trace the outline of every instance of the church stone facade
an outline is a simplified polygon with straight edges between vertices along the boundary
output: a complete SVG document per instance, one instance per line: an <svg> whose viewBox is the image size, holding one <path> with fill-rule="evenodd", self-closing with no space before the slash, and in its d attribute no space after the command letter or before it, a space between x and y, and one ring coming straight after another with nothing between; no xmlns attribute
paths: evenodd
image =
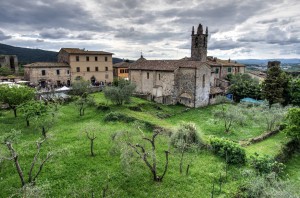
<svg viewBox="0 0 300 198"><path fill-rule="evenodd" d="M207 105L214 102L214 96L225 93L226 84L223 78L230 73L235 74L244 72L245 66L229 60L225 61L215 58L207 56L208 29L207 27L204 34L202 24L199 24L196 34L193 26L191 37L191 57L178 60L146 60L143 56L135 62L129 65L129 79L136 84L136 94L159 103L168 104L182 104L186 106L195 108Z"/></svg>

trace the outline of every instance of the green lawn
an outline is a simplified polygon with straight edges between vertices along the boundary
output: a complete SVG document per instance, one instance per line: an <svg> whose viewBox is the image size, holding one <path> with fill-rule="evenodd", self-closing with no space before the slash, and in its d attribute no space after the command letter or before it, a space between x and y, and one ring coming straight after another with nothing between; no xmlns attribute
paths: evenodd
<svg viewBox="0 0 300 198"><path fill-rule="evenodd" d="M171 148L168 171L162 183L153 182L149 171L140 159L134 158L131 166L126 168L122 162L117 148L111 137L113 133L120 131L134 131L135 128L132 123L112 122L104 122L103 117L110 111L104 112L91 107L86 110L85 116L81 117L74 104L70 103L59 108L56 125L48 132L48 139L43 145L41 150L40 159L45 157L47 152L51 152L53 156L49 162L45 164L43 171L38 179L37 184L46 197L91 197L93 192L96 197L101 197L103 185L108 184L107 197L210 197L213 181L219 177L220 173L224 175L224 161L208 151L203 150L199 153L190 153L186 155L184 165L191 161L190 175L179 174L179 155ZM114 106L105 100L103 94L99 93L94 95L97 103L108 104L112 111L117 111L147 122L169 129L175 129L181 121L188 121L195 122L199 130L204 134L206 139L211 135L229 138L236 141L257 136L263 132L264 127L249 119L248 125L244 127L236 126L230 134L224 133L223 124L212 117L212 111L219 106L211 106L204 108L186 110L184 106L167 106L159 105L133 97L133 104L121 106ZM22 135L13 146L18 153L21 166L26 177L36 150L35 141L41 137L41 131L33 126L27 128L25 121L22 117L14 118L12 111L1 111L0 116L0 136L13 128L22 131ZM0 197L7 197L16 193L20 187L20 182L12 161L5 161L0 164ZM230 166L228 180L222 187L222 193L217 192L217 197L232 197L236 191L241 181L239 171L245 167ZM285 135L279 134L260 143L246 147L247 153L250 154L256 151L273 154ZM157 141L158 157L158 168L161 173L165 159L162 151L169 148L168 137L160 136ZM95 144L95 157L89 156L89 141L84 133L86 130L95 132L96 137ZM128 106L139 106L143 111L131 111ZM6 152L6 147L0 145L0 154ZM134 140L143 143L140 137L134 135ZM172 117L162 119L160 115L168 115ZM144 132L149 136L151 132Z"/></svg>

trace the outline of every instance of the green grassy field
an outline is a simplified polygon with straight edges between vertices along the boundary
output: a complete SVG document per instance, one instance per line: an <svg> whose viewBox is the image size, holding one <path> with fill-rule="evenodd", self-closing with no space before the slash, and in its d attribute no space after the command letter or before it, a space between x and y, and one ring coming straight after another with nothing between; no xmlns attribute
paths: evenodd
<svg viewBox="0 0 300 198"><path fill-rule="evenodd" d="M136 131L133 123L113 122L104 122L103 118L109 111L118 111L140 120L146 121L168 129L175 129L183 121L190 121L195 123L199 131L204 135L204 139L208 140L210 135L228 138L237 141L257 136L264 132L264 124L253 121L249 118L248 124L244 127L236 126L229 135L224 132L223 124L213 118L212 111L220 106L211 106L204 108L186 110L185 106L167 106L159 105L133 97L133 101L130 105L114 106L105 100L102 93L94 94L97 103L109 104L111 110L104 112L93 107L86 109L85 116L80 117L78 111L73 103L61 106L56 116L56 123L48 133L48 138L41 148L40 160L44 158L47 152L51 152L53 156L45 165L37 181L37 187L43 192L42 197L91 197L93 193L95 197L101 197L103 187L108 183L107 197L210 197L213 181L218 178L220 174L224 175L225 162L214 155L210 151L204 150L198 153L190 153L186 155L184 165L191 161L190 172L188 176L179 174L179 154L171 149L168 171L162 183L153 182L150 172L140 159L134 157L130 167L123 165L124 158L120 157L119 149L112 140L112 134L119 131ZM18 118L14 118L12 111L2 111L0 115L0 121L1 134L8 133L12 129L21 130L22 134L13 145L19 155L20 163L26 178L33 158L36 152L35 141L42 137L40 130L33 126L27 127L24 119L21 114ZM0 197L8 197L16 194L20 188L21 184L12 161L5 160L0 165ZM239 172L246 167L230 166L229 169L227 182L223 184L221 192L216 192L217 197L233 197L243 179ZM246 150L248 155L258 152L273 155L279 150L284 134L279 134L262 142L248 146ZM169 142L167 136L160 136L157 141L158 159L158 171L162 172L165 160L163 150L169 149ZM94 150L97 156L91 157L89 151L90 144L85 134L86 130L95 132L96 137ZM288 173L293 174L299 167L295 165L300 160L299 155L288 167ZM6 146L0 145L0 154L7 154ZM139 106L143 111L133 111L128 108L134 106ZM139 136L134 136L134 140L144 143ZM299 181L299 175L293 179ZM146 135L150 135L149 131L145 131ZM220 188L216 185L216 191ZM160 118L164 116L169 118Z"/></svg>

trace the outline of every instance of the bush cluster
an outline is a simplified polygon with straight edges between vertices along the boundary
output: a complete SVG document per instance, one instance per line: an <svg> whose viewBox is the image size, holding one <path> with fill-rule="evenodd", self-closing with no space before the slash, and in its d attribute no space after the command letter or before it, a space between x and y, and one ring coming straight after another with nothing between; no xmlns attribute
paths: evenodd
<svg viewBox="0 0 300 198"><path fill-rule="evenodd" d="M141 107L137 106L132 106L128 107L128 108L133 111L142 112L142 111Z"/></svg>
<svg viewBox="0 0 300 198"><path fill-rule="evenodd" d="M227 163L232 164L245 164L246 160L246 155L245 151L239 144L235 143L232 141L222 138L213 137L210 139L210 143L212 147L213 152L219 156L225 159L226 159Z"/></svg>
<svg viewBox="0 0 300 198"><path fill-rule="evenodd" d="M190 122L186 123L185 122L181 123L179 128L172 134L171 139L171 144L176 147L181 146L183 146L180 144L185 144L188 149L189 146L196 145L200 147L205 145L204 140L203 140L198 132L196 127L194 123Z"/></svg>
<svg viewBox="0 0 300 198"><path fill-rule="evenodd" d="M258 155L260 154L255 153L255 155L250 157L250 165L255 169L261 174L267 174L273 172L277 174L278 174L282 173L285 166L284 164L277 161L273 158L267 155L261 156Z"/></svg>
<svg viewBox="0 0 300 198"><path fill-rule="evenodd" d="M97 109L103 111L109 111L111 109L108 105L102 104L98 104Z"/></svg>
<svg viewBox="0 0 300 198"><path fill-rule="evenodd" d="M136 119L132 117L126 115L118 112L111 112L107 114L106 114L104 118L104 121L108 122L113 121L111 122L115 121L119 121L127 123L134 122Z"/></svg>

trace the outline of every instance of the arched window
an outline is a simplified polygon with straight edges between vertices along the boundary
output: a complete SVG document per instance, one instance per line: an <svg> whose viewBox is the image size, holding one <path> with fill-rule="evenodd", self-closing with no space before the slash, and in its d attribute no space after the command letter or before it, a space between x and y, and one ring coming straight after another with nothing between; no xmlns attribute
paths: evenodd
<svg viewBox="0 0 300 198"><path fill-rule="evenodd" d="M204 89L205 85L205 74L203 74L203 76L202 81L203 79L202 86Z"/></svg>

